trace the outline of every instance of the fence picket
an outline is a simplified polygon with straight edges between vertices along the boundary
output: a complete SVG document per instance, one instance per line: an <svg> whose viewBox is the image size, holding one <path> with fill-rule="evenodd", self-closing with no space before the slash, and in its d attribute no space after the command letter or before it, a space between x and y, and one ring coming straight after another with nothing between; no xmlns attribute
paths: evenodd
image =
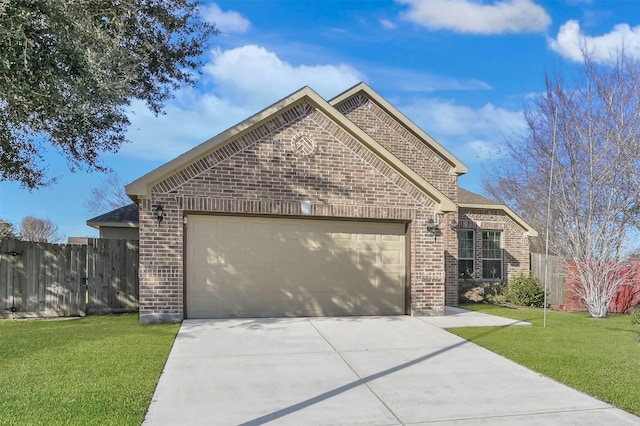
<svg viewBox="0 0 640 426"><path fill-rule="evenodd" d="M566 305L566 262L562 257L556 256L549 256L549 280L547 283L549 295L548 296L548 303L553 306ZM546 255L538 253L531 253L531 270L534 276L538 278L543 284L545 281L545 271Z"/></svg>
<svg viewBox="0 0 640 426"><path fill-rule="evenodd" d="M138 309L138 241L95 239L89 239L88 245L74 245L27 242L16 240L5 240L0 242L0 318L63 316L84 315L88 313L99 313L133 311Z"/></svg>

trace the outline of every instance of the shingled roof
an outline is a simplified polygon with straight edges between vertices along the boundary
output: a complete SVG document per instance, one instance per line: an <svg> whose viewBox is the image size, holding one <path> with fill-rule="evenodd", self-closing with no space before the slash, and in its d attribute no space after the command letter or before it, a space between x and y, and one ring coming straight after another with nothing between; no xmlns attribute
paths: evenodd
<svg viewBox="0 0 640 426"><path fill-rule="evenodd" d="M118 227L138 227L139 217L139 212L137 204L131 202L131 204L124 206L88 220L86 221L87 225L98 229L103 226Z"/></svg>
<svg viewBox="0 0 640 426"><path fill-rule="evenodd" d="M459 188L458 196L458 200L460 204L468 204L491 205L496 205L500 204L499 202L485 197L476 193L467 190L462 188Z"/></svg>
<svg viewBox="0 0 640 426"><path fill-rule="evenodd" d="M458 207L465 209L481 209L500 210L502 211L526 231L528 236L534 237L539 236L537 232L519 216L505 205L499 202L459 187L458 196Z"/></svg>

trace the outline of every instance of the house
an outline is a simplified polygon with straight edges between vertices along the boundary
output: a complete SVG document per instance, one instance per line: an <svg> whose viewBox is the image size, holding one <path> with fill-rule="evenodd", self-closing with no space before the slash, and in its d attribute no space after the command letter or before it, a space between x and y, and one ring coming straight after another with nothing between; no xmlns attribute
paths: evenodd
<svg viewBox="0 0 640 426"><path fill-rule="evenodd" d="M126 192L138 204L140 249L140 319L141 323L199 318L366 315L442 315L446 304L457 305L459 273L462 269L481 279L504 280L529 268L529 238L537 233L507 207L459 189L457 180L468 168L367 85L360 83L328 102L307 86L127 185Z"/></svg>
<svg viewBox="0 0 640 426"><path fill-rule="evenodd" d="M88 220L87 225L99 230L99 238L110 239L125 239L136 240L139 238L138 234L138 206L134 203L129 204Z"/></svg>
<svg viewBox="0 0 640 426"><path fill-rule="evenodd" d="M506 281L522 272L528 273L530 269L530 255L528 237L537 237L537 232L505 205L459 187L458 192L458 254L457 259L459 279L472 279L498 281Z"/></svg>

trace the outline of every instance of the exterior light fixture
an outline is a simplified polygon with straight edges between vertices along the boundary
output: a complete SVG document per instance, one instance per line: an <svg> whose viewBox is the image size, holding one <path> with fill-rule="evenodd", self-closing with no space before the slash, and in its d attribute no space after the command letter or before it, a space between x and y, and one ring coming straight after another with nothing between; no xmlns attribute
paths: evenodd
<svg viewBox="0 0 640 426"><path fill-rule="evenodd" d="M458 230L459 226L458 227L458 222L454 219L453 219L450 224L450 229L454 231Z"/></svg>
<svg viewBox="0 0 640 426"><path fill-rule="evenodd" d="M159 224L161 223L164 217L164 213L163 206L161 205L157 205L155 209L155 215L157 219Z"/></svg>
<svg viewBox="0 0 640 426"><path fill-rule="evenodd" d="M432 219L429 219L426 224L427 229L431 234L435 234L439 229L439 224L435 223L436 222Z"/></svg>

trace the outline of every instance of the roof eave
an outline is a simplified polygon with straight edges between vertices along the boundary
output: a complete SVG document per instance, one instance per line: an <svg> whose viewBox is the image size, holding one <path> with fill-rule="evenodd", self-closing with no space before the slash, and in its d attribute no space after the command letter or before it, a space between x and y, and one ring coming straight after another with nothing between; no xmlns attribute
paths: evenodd
<svg viewBox="0 0 640 426"><path fill-rule="evenodd" d="M311 99L315 105L324 113L339 123L353 136L359 140L369 149L384 160L396 170L435 201L440 212L452 212L457 210L457 205L444 194L407 166L390 152L369 135L362 130L316 93L313 92Z"/></svg>
<svg viewBox="0 0 640 426"><path fill-rule="evenodd" d="M99 229L103 227L129 228L139 228L139 223L130 221L122 222L108 222L90 221L85 222L87 225L96 229Z"/></svg>
<svg viewBox="0 0 640 426"><path fill-rule="evenodd" d="M524 229L529 237L536 237L539 235L537 231L526 222L514 212L505 205L497 204L490 205L486 204L460 203L459 208L474 209L497 210L501 210L523 229Z"/></svg>
<svg viewBox="0 0 640 426"><path fill-rule="evenodd" d="M179 168L192 163L205 156L214 148L218 145L240 135L266 120L279 110L293 105L298 102L311 92L314 92L306 86L291 95L275 103L234 126L207 140L188 151L137 179L124 187L128 196L135 202L150 197L151 187L156 183L171 175Z"/></svg>
<svg viewBox="0 0 640 426"><path fill-rule="evenodd" d="M259 125L281 110L292 106L303 101L307 101L338 123L350 134L390 165L398 172L429 196L438 206L439 211L444 212L457 211L457 205L440 191L408 167L365 132L348 119L314 91L306 86L283 100L277 102L229 129L206 141L138 179L126 186L126 192L135 201L142 198L149 198L152 186L172 174L178 169L186 166L203 157L220 145L235 138Z"/></svg>

